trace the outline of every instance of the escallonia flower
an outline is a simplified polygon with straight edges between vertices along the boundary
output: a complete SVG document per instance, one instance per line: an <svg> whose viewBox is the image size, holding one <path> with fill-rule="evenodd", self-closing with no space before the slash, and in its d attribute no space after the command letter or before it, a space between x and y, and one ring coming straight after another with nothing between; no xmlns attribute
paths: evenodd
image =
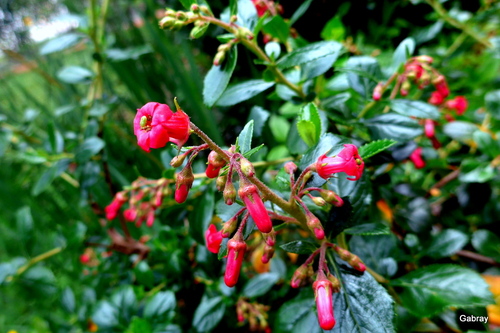
<svg viewBox="0 0 500 333"><path fill-rule="evenodd" d="M321 272L318 276L317 280L313 283L313 287L315 294L318 317L319 324L322 329L327 330L331 330L335 325L335 321L333 311L333 299L332 301L333 288L332 283L325 277L324 273Z"/></svg>
<svg viewBox="0 0 500 333"><path fill-rule="evenodd" d="M364 170L364 162L360 156L357 147L352 144L345 144L343 150L337 155L333 157L328 157L325 155L320 156L317 161L315 167L316 171L320 177L327 179L331 177L334 173L343 172L355 178L346 178L349 180L359 180Z"/></svg>
<svg viewBox="0 0 500 333"><path fill-rule="evenodd" d="M176 175L176 188L174 196L176 202L181 203L185 202L189 193L189 191L192 186L194 181L194 177L191 166L192 165L188 164L182 169L182 171Z"/></svg>
<svg viewBox="0 0 500 333"><path fill-rule="evenodd" d="M253 184L249 183L248 180L240 180L240 187L238 191L238 194L245 204L247 209L258 228L262 233L267 233L271 232L273 226L269 216L262 200L259 195L257 187Z"/></svg>
<svg viewBox="0 0 500 333"><path fill-rule="evenodd" d="M229 240L227 244L228 252L226 268L224 279L225 284L229 287L235 286L238 280L244 256L247 246L243 239L241 234L237 233L233 238Z"/></svg>
<svg viewBox="0 0 500 333"><path fill-rule="evenodd" d="M413 163L417 169L419 169L424 168L426 164L422 157L422 149L420 146L413 151L409 157L409 158Z"/></svg>
<svg viewBox="0 0 500 333"><path fill-rule="evenodd" d="M111 220L115 219L120 209L127 200L126 195L126 193L122 191L117 193L110 204L109 205L105 207L105 212L107 220Z"/></svg>
<svg viewBox="0 0 500 333"><path fill-rule="evenodd" d="M137 137L138 145L147 152L150 152L150 148L163 148L169 141L177 144L180 148L187 140L190 133L189 116L178 108L177 112L173 112L168 105L154 102L149 102L139 109L134 119L134 133Z"/></svg>
<svg viewBox="0 0 500 333"><path fill-rule="evenodd" d="M458 115L462 115L468 107L468 103L467 99L463 96L456 96L455 98L447 101L446 100L445 107L451 110L455 110Z"/></svg>
<svg viewBox="0 0 500 333"><path fill-rule="evenodd" d="M217 227L213 224L212 223L206 231L205 234L206 245L209 251L213 253L218 253L223 239L221 231L217 231Z"/></svg>
<svg viewBox="0 0 500 333"><path fill-rule="evenodd" d="M216 152L215 151L211 151L208 157L208 164L206 170L206 174L208 178L214 178L218 177L220 169L226 165L226 161Z"/></svg>

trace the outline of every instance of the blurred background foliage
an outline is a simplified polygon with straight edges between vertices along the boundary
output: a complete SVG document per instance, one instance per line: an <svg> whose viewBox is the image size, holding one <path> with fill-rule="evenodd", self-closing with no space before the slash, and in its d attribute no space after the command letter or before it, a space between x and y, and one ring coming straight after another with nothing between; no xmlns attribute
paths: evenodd
<svg viewBox="0 0 500 333"><path fill-rule="evenodd" d="M260 95L230 108L205 106L202 98L203 80L219 44L215 36L222 32L211 26L205 39L191 41L187 29L174 33L160 30L157 23L165 7L182 9L178 1L110 1L104 24L99 22L101 3L97 1L2 1L0 28L2 54L0 64L0 331L15 330L19 332L75 332L100 331L137 332L162 332L192 331L214 317L223 318L217 329L236 326L236 317L227 300L217 299L209 304L202 294L213 296L219 288L221 263L195 244L186 231L186 216L200 204L213 208L216 203L205 194L181 207L168 202L152 228L131 228L134 238L149 234L151 252L148 259L131 269L135 258L116 253L110 255L100 246L94 247L95 265L82 266L79 258L89 244L105 244L109 241L102 225L103 208L111 201L112 195L141 175L152 179L168 174L169 162L175 151L168 149L147 154L137 147L131 124L137 108L150 101L172 104L173 98L177 97L194 122L220 145L232 143L245 124L253 105L264 105L273 115L257 140L266 144L268 151L283 144L295 111L288 112L276 98L266 99ZM341 1L313 0L309 9L293 26L307 43L326 39L342 41L352 55L372 55L383 65L390 64L395 48L407 37L414 37L420 54L429 54L439 60L437 66L448 79L451 91L469 98L472 119L479 123L484 120L484 95L500 86L500 37L491 51L446 22L425 1ZM420 211L425 184L433 179L412 171L407 164L396 167L390 177L385 174L374 180L379 192L373 194L372 203L386 197L392 207L409 207L398 214L410 213L410 231L418 235L428 224L457 229L465 236L462 246L500 260L499 247L482 245L495 243L500 213L498 176L490 176L496 182L488 183L475 178L458 186L445 202L432 206L443 211L433 222L428 210ZM452 18L492 37L498 32L499 4L495 1L457 1L443 2ZM261 69L253 65L253 57L241 47L232 83L253 77ZM71 28L49 40L33 41L29 30L58 21L66 22ZM259 293L259 301L277 308L298 294L285 284L271 293ZM286 268L292 259L282 253L273 261L268 282L288 276L294 271ZM318 95L324 98L335 93L343 84L328 71ZM465 154L475 155L477 143L452 152L448 160L458 165ZM430 263L442 258L423 255L417 259L397 258L400 266L416 264L415 259ZM290 18L303 1L285 1L283 17ZM422 246L416 236L405 243L412 253L422 252ZM210 1L211 10L219 14L228 4L222 1ZM492 265L471 260L468 265L481 272ZM416 324L415 318L401 313L401 326ZM475 236L477 247L469 241L472 229L483 229L483 234ZM270 160L288 156L290 151L275 150ZM354 110L364 102L353 98L348 102ZM357 235L350 246L362 252ZM493 96L492 104L498 114L499 96ZM500 129L498 119L490 119L496 132ZM384 269L389 277L393 268L391 261ZM229 297L233 291L221 287L222 293ZM201 161L195 168L201 173L204 165ZM213 314L209 319L203 316L203 310ZM275 320L276 312L270 312L270 321ZM200 300L206 307L199 311ZM436 322L446 322L446 315ZM430 239L428 233L420 239Z"/></svg>

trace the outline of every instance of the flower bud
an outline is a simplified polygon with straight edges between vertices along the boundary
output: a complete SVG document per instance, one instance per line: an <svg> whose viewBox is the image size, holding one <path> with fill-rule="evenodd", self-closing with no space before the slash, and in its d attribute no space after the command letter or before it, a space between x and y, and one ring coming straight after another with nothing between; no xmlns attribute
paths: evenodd
<svg viewBox="0 0 500 333"><path fill-rule="evenodd" d="M223 175L225 176L219 176L216 181L216 187L219 192L224 190L227 180L227 175Z"/></svg>
<svg viewBox="0 0 500 333"><path fill-rule="evenodd" d="M213 61L213 65L218 66L224 61L226 52L217 52L215 56Z"/></svg>
<svg viewBox="0 0 500 333"><path fill-rule="evenodd" d="M232 205L234 202L236 198L236 190L232 182L228 182L225 187L223 192L223 196L226 204L228 205Z"/></svg>
<svg viewBox="0 0 500 333"><path fill-rule="evenodd" d="M230 23L235 23L238 19L237 15L232 15L230 18Z"/></svg>
<svg viewBox="0 0 500 333"><path fill-rule="evenodd" d="M242 172L248 177L250 177L254 176L255 172L253 165L249 160L243 157L241 157L240 160L240 164Z"/></svg>
<svg viewBox="0 0 500 333"><path fill-rule="evenodd" d="M325 236L323 228L321 223L319 219L311 213L309 211L306 215L308 228L314 233L316 238L320 240L324 239Z"/></svg>
<svg viewBox="0 0 500 333"><path fill-rule="evenodd" d="M226 161L215 151L211 151L208 157L208 163L211 164L216 168L221 168L225 166L226 165Z"/></svg>
<svg viewBox="0 0 500 333"><path fill-rule="evenodd" d="M425 135L429 138L431 138L435 136L435 130L434 121L431 119L426 119L424 128L425 130Z"/></svg>
<svg viewBox="0 0 500 333"><path fill-rule="evenodd" d="M407 80L405 80L402 84L401 86L400 93L403 96L407 96L410 88L411 88L411 85L409 81Z"/></svg>
<svg viewBox="0 0 500 333"><path fill-rule="evenodd" d="M345 261L355 269L363 273L366 269L366 267L359 257L353 254L347 250L342 248L337 247L335 250L341 259Z"/></svg>
<svg viewBox="0 0 500 333"><path fill-rule="evenodd" d="M422 157L422 149L420 146L413 151L409 157L409 158L413 163L417 169L420 169L425 167L425 162Z"/></svg>
<svg viewBox="0 0 500 333"><path fill-rule="evenodd" d="M311 199L315 205L319 206L323 206L327 203L326 202L323 198L317 197L312 197Z"/></svg>
<svg viewBox="0 0 500 333"><path fill-rule="evenodd" d="M159 21L159 25L161 29L165 29L173 27L174 23L178 21L176 19L172 17L166 16Z"/></svg>
<svg viewBox="0 0 500 333"><path fill-rule="evenodd" d="M133 207L126 209L123 213L125 220L132 222L136 219L137 215L137 210Z"/></svg>
<svg viewBox="0 0 500 333"><path fill-rule="evenodd" d="M238 223L238 216L235 216L233 217L224 223L223 228L222 226L221 234L223 238L227 238L236 230Z"/></svg>
<svg viewBox="0 0 500 333"><path fill-rule="evenodd" d="M430 64L433 62L433 58L427 55L421 55L414 58L414 59L420 62Z"/></svg>
<svg viewBox="0 0 500 333"><path fill-rule="evenodd" d="M228 250L228 254L225 274L224 279L225 284L229 287L235 286L238 280L245 252L247 247L245 242L243 240L242 235L236 234L230 241L229 239L227 246Z"/></svg>
<svg viewBox="0 0 500 333"><path fill-rule="evenodd" d="M112 201L109 205L105 207L106 219L111 220L115 219L119 211L122 206L126 201L126 192L122 191L116 194Z"/></svg>
<svg viewBox="0 0 500 333"><path fill-rule="evenodd" d="M183 154L176 156L171 160L170 165L175 168L180 167L183 163L185 159L187 156L186 154Z"/></svg>
<svg viewBox="0 0 500 333"><path fill-rule="evenodd" d="M270 246L274 246L276 241L276 234L273 228L270 233L262 233L263 236L266 244Z"/></svg>
<svg viewBox="0 0 500 333"><path fill-rule="evenodd" d="M321 197L327 202L331 204L336 207L342 207L344 203L342 198L335 193L334 191L328 190L322 190L320 193Z"/></svg>
<svg viewBox="0 0 500 333"><path fill-rule="evenodd" d="M155 219L155 210L151 207L146 216L146 224L148 227L152 227L153 224Z"/></svg>
<svg viewBox="0 0 500 333"><path fill-rule="evenodd" d="M264 247L264 253L262 257L261 258L262 263L267 264L273 256L275 252L275 251L274 247L267 244Z"/></svg>
<svg viewBox="0 0 500 333"><path fill-rule="evenodd" d="M208 164L206 169L205 173L207 177L212 179L218 177L219 173L221 168L217 168L212 165L213 164Z"/></svg>
<svg viewBox="0 0 500 333"><path fill-rule="evenodd" d="M318 319L320 327L325 330L331 330L335 325L335 321L333 313L332 286L331 282L325 278L323 274L323 277L318 276L318 280L313 283L313 288L315 293L316 303L318 315Z"/></svg>
<svg viewBox="0 0 500 333"><path fill-rule="evenodd" d="M190 164L187 164L181 172L177 174L176 186L175 197L176 202L183 203L187 198L190 189L194 181L194 176Z"/></svg>
<svg viewBox="0 0 500 333"><path fill-rule="evenodd" d="M218 233L216 226L212 223L206 231L205 234L206 245L209 251L213 253L218 253L222 242L222 234L220 230Z"/></svg>
<svg viewBox="0 0 500 333"><path fill-rule="evenodd" d="M372 96L373 100L378 101L381 99L383 91L383 83L381 82L379 83L378 83L374 89L373 94Z"/></svg>
<svg viewBox="0 0 500 333"><path fill-rule="evenodd" d="M332 286L332 292L335 293L339 292L340 290L340 281L333 275L329 273L327 275L327 279L331 282Z"/></svg>
<svg viewBox="0 0 500 333"><path fill-rule="evenodd" d="M297 169L297 165L293 162L286 162L284 166L285 172L288 174L293 174L295 173Z"/></svg>
<svg viewBox="0 0 500 333"><path fill-rule="evenodd" d="M305 281L305 280L309 275L309 269L310 265L306 265L304 264L300 266L299 266L294 273L291 280L291 287L294 288L299 288Z"/></svg>
<svg viewBox="0 0 500 333"><path fill-rule="evenodd" d="M207 24L199 26L197 25L193 27L190 33L190 38L192 39L196 39L202 37L208 29L209 25Z"/></svg>
<svg viewBox="0 0 500 333"><path fill-rule="evenodd" d="M272 223L263 202L258 193L257 187L246 180L241 179L240 183L240 187L238 193L240 197L243 201L249 212L251 216L258 228L262 233L267 233L271 232L272 228Z"/></svg>
<svg viewBox="0 0 500 333"><path fill-rule="evenodd" d="M193 13L198 14L200 12L200 8L198 4L192 4L190 8L190 9Z"/></svg>

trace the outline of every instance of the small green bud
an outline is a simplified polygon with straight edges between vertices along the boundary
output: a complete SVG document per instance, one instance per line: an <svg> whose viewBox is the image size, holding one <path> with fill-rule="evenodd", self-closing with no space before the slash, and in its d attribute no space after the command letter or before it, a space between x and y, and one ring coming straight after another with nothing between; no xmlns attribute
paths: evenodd
<svg viewBox="0 0 500 333"><path fill-rule="evenodd" d="M193 13L198 14L200 12L200 8L198 4L192 4L190 8L190 9Z"/></svg>

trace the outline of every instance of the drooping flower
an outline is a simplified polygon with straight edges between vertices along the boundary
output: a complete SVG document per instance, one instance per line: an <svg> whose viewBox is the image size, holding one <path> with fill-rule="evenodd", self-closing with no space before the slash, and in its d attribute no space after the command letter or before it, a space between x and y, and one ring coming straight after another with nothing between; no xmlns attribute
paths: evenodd
<svg viewBox="0 0 500 333"><path fill-rule="evenodd" d="M313 287L315 294L318 317L319 324L322 329L327 330L331 330L335 325L335 321L333 311L333 303L332 299L333 287L331 282L323 276L322 278L320 277L313 283Z"/></svg>
<svg viewBox="0 0 500 333"><path fill-rule="evenodd" d="M360 156L359 156L357 147L352 144L345 144L343 149L337 156L331 157L327 157L325 154L319 157L316 163L316 171L320 177L327 179L331 177L334 173L343 172L355 178L346 178L349 180L358 180L362 175L364 167L364 162Z"/></svg>
<svg viewBox="0 0 500 333"><path fill-rule="evenodd" d="M227 246L228 250L228 254L225 274L224 279L225 284L229 287L235 286L238 280L244 256L246 249L246 244L243 240L242 235L237 233L232 239L228 241Z"/></svg>
<svg viewBox="0 0 500 333"><path fill-rule="evenodd" d="M267 233L271 232L272 228L272 223L262 200L259 195L257 188L254 184L252 184L247 181L241 181L239 191L238 189L238 194L245 204L246 207L251 216L258 228L262 233Z"/></svg>
<svg viewBox="0 0 500 333"><path fill-rule="evenodd" d="M447 101L445 105L448 109L455 110L458 115L462 115L468 107L468 103L467 99L463 96L458 96L453 99Z"/></svg>
<svg viewBox="0 0 500 333"><path fill-rule="evenodd" d="M111 220L115 219L120 209L126 201L126 196L124 192L118 192L115 196L112 201L109 205L105 207L105 212L107 220Z"/></svg>
<svg viewBox="0 0 500 333"><path fill-rule="evenodd" d="M413 151L409 157L409 158L413 163L417 169L421 169L421 168L425 167L425 162L422 157L422 149L420 146Z"/></svg>
<svg viewBox="0 0 500 333"><path fill-rule="evenodd" d="M208 164L206 170L206 174L208 178L215 178L218 176L220 169L226 165L226 161L221 157L215 151L211 151L208 157Z"/></svg>
<svg viewBox="0 0 500 333"><path fill-rule="evenodd" d="M177 174L176 181L176 188L174 196L176 203L182 203L186 200L189 193L190 188L191 188L194 181L194 174L193 176L191 165L187 164L180 173Z"/></svg>
<svg viewBox="0 0 500 333"><path fill-rule="evenodd" d="M137 137L139 146L148 153L151 148L163 148L169 141L181 146L186 142L189 136L189 117L181 109L174 113L172 112L168 105L154 102L149 102L139 109L134 119L134 133Z"/></svg>
<svg viewBox="0 0 500 333"><path fill-rule="evenodd" d="M443 102L445 97L438 91L435 91L431 93L431 97L429 98L428 102L433 105L441 105Z"/></svg>
<svg viewBox="0 0 500 333"><path fill-rule="evenodd" d="M221 231L217 231L217 227L213 224L212 223L206 231L205 234L206 245L209 251L213 253L218 253L222 242L223 237L222 236Z"/></svg>

